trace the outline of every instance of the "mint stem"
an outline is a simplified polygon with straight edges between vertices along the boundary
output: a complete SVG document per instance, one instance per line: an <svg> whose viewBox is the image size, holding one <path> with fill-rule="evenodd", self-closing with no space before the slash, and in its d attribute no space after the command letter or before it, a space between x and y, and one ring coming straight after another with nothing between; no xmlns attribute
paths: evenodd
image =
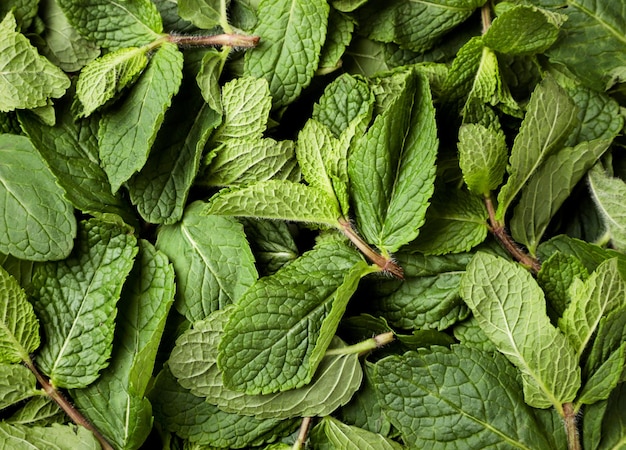
<svg viewBox="0 0 626 450"><path fill-rule="evenodd" d="M491 25L491 14L490 7L488 3L486 3L481 9L482 31L482 35L486 34L487 31Z"/></svg>
<svg viewBox="0 0 626 450"><path fill-rule="evenodd" d="M404 279L403 269L394 261L390 258L384 256L372 249L358 234L351 225L349 221L341 217L338 221L342 231L359 250L373 263L379 267L382 271L390 274L399 279Z"/></svg>
<svg viewBox="0 0 626 450"><path fill-rule="evenodd" d="M235 34L220 34L218 35L168 35L167 40L172 43L181 46L223 46L245 48L250 48L255 47L259 44L260 36L255 36Z"/></svg>
<svg viewBox="0 0 626 450"><path fill-rule="evenodd" d="M114 449L103 436L79 411L75 409L65 397L51 385L51 383L38 371L31 359L29 359L23 362L31 371L35 376L37 380L47 395L55 401L58 405L76 425L82 426L92 432L100 444L103 450L114 450Z"/></svg>
<svg viewBox="0 0 626 450"><path fill-rule="evenodd" d="M568 450L582 450L579 433L577 419L577 414L574 405L571 403L564 403L563 406L564 418L564 422L567 438L568 446Z"/></svg>
<svg viewBox="0 0 626 450"><path fill-rule="evenodd" d="M342 355L358 353L360 356L390 343L395 339L395 334L391 331L377 335L372 338L359 342L356 344L345 347L331 349L326 351L325 356L334 355Z"/></svg>
<svg viewBox="0 0 626 450"><path fill-rule="evenodd" d="M308 432L312 419L311 417L304 417L301 424L298 436L291 450L299 450L303 449L308 436Z"/></svg>
<svg viewBox="0 0 626 450"><path fill-rule="evenodd" d="M485 195L485 204L488 210L490 229L492 233L506 250L519 262L530 269L536 275L542 266L538 260L525 252L520 248L518 246L508 233L504 224L496 219L495 210L492 199L489 195Z"/></svg>

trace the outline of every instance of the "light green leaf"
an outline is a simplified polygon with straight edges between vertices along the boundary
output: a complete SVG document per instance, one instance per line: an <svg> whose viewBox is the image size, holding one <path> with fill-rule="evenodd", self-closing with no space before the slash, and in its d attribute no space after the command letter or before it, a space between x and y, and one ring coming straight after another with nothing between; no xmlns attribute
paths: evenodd
<svg viewBox="0 0 626 450"><path fill-rule="evenodd" d="M309 222L325 224L334 227L338 227L338 220L341 215L338 204L336 199L317 189L303 184L280 180L270 180L243 187L223 190L211 198L208 206L203 214L212 214L287 220Z"/></svg>
<svg viewBox="0 0 626 450"><path fill-rule="evenodd" d="M358 228L367 240L385 252L394 252L417 236L424 221L428 201L434 190L435 160L438 144L435 120L435 113L427 80L424 76L409 68L381 80L381 97L379 101L389 102L368 131L357 143L350 156L348 166Z"/></svg>
<svg viewBox="0 0 626 450"><path fill-rule="evenodd" d="M488 213L482 199L464 190L446 188L436 192L426 213L425 223L420 230L419 237L409 245L411 249L427 255L465 252L483 242L487 236L488 229L487 224Z"/></svg>
<svg viewBox="0 0 626 450"><path fill-rule="evenodd" d="M341 66L341 59L352 38L352 34L355 26L355 22L351 17L331 8L328 21L328 32L326 39L322 48L317 73L329 73L337 69Z"/></svg>
<svg viewBox="0 0 626 450"><path fill-rule="evenodd" d="M547 78L536 87L530 99L526 114L512 148L508 167L509 177L506 183L498 195L498 208L495 215L498 220L503 219L509 207L519 192L545 160L549 156L560 149L570 133L578 123L576 107L565 91L551 78Z"/></svg>
<svg viewBox="0 0 626 450"><path fill-rule="evenodd" d="M219 81L225 63L229 54L228 50L219 51L213 48L207 49L202 59L201 65L196 76L196 81L200 89L205 102L215 111L221 114L222 112L221 88Z"/></svg>
<svg viewBox="0 0 626 450"><path fill-rule="evenodd" d="M434 0L426 2L417 2L409 0L393 0L382 6L374 2L370 2L365 6L359 9L357 13L361 33L376 41L389 42L394 42L405 48L421 53L429 49L446 33L467 19L478 8L484 4L486 0Z"/></svg>
<svg viewBox="0 0 626 450"><path fill-rule="evenodd" d="M78 72L81 68L94 59L100 54L100 49L92 42L82 37L71 25L55 0L44 0L40 6L40 15L45 25L45 30L42 35L46 45L41 51L49 60L66 72Z"/></svg>
<svg viewBox="0 0 626 450"><path fill-rule="evenodd" d="M198 446L206 446L224 448L244 448L250 446L255 446L275 440L279 436L290 434L297 426L297 422L292 420L283 421L276 419L260 419L223 412L215 406L210 404L203 398L197 397L181 387L166 366L156 379L150 398L154 408L155 421L159 423L164 429L172 432Z"/></svg>
<svg viewBox="0 0 626 450"><path fill-rule="evenodd" d="M39 347L40 343L38 320L33 311L33 307L28 301L25 293L16 280L0 267L0 362L16 363L30 360L30 354Z"/></svg>
<svg viewBox="0 0 626 450"><path fill-rule="evenodd" d="M336 153L339 153L339 142L334 137L329 129L324 125L314 119L310 119L306 123L298 135L297 148L297 155L299 164L304 178L310 186L317 188L323 191L331 197L337 197L334 187L333 179L331 178L333 163L342 157ZM347 162L344 157L344 166Z"/></svg>
<svg viewBox="0 0 626 450"><path fill-rule="evenodd" d="M311 440L317 444L324 442L332 448L340 448L346 450L398 450L404 448L399 444L381 435L356 427L347 425L327 415L311 432Z"/></svg>
<svg viewBox="0 0 626 450"><path fill-rule="evenodd" d="M547 302L548 315L552 318L554 322L563 315L571 300L571 294L569 288L576 279L584 281L589 277L588 271L579 259L574 256L565 254L558 251L542 262L541 268L537 276L537 280L545 294Z"/></svg>
<svg viewBox="0 0 626 450"><path fill-rule="evenodd" d="M37 449L56 450L99 450L101 447L94 435L87 429L80 426L54 424L49 427L41 427L41 426L29 427L5 423L0 422L0 440L7 449L18 450L33 450Z"/></svg>
<svg viewBox="0 0 626 450"><path fill-rule="evenodd" d="M145 164L164 116L165 111L169 108L172 98L178 90L182 77L182 55L174 44L164 43L154 54L147 68L128 95L114 109L106 113L101 120L99 133L100 157L102 165L108 176L114 193L136 172L140 170Z"/></svg>
<svg viewBox="0 0 626 450"><path fill-rule="evenodd" d="M125 88L134 82L149 62L146 54L147 48L127 47L107 54L87 64L80 72L76 86L76 94L83 107L78 117L87 117L98 108L117 95Z"/></svg>
<svg viewBox="0 0 626 450"><path fill-rule="evenodd" d="M544 260L557 251L565 254L573 256L579 259L588 272L592 272L604 261L611 258L618 258L620 270L626 269L626 257L623 253L613 250L604 248L596 244L587 242L564 235L559 235L541 244L538 252L541 259Z"/></svg>
<svg viewBox="0 0 626 450"><path fill-rule="evenodd" d="M484 44L497 52L512 55L524 55L544 52L558 39L560 26L567 18L566 16L533 6L519 5L506 10L495 19L483 37Z"/></svg>
<svg viewBox="0 0 626 450"><path fill-rule="evenodd" d="M0 23L0 72L2 76L0 80L0 112L12 111L16 109L29 109L49 105L49 98L57 98L62 96L70 85L70 80L61 70L39 54L24 35L16 31L16 20L10 11Z"/></svg>
<svg viewBox="0 0 626 450"><path fill-rule="evenodd" d="M39 394L41 392L36 389L36 380L33 373L26 367L20 364L14 364L0 363L0 410Z"/></svg>
<svg viewBox="0 0 626 450"><path fill-rule="evenodd" d="M384 412L401 434L404 440L416 448L456 449L461 448L490 448L549 449L550 447L533 415L532 409L525 405L515 369L502 356L454 344L450 349L438 347L383 359L376 364L375 381Z"/></svg>
<svg viewBox="0 0 626 450"><path fill-rule="evenodd" d="M574 282L570 288L571 301L559 322L559 327L567 337L578 358L580 357L595 333L602 317L607 315L622 306L623 300L626 295L626 283L621 276L618 268L616 259L611 259L601 264L584 283L580 281Z"/></svg>
<svg viewBox="0 0 626 450"><path fill-rule="evenodd" d="M271 276L262 278L253 285L236 304L225 327L219 347L218 365L223 374L224 385L229 389L242 391L248 394L266 394L302 387L310 382L335 332L349 300L356 288L360 278L373 270L361 258L358 253L343 242L334 240L320 245Z"/></svg>
<svg viewBox="0 0 626 450"><path fill-rule="evenodd" d="M81 223L75 249L70 257L60 262L43 264L36 267L30 289L35 302L35 307L44 329L46 340L37 357L38 365L56 387L78 388L86 386L98 378L100 371L108 365L115 325L116 307L124 281L132 266L134 257L137 251L136 240L127 226L96 219L91 219Z"/></svg>
<svg viewBox="0 0 626 450"><path fill-rule="evenodd" d="M227 20L227 17L222 18L222 14L221 5L227 6L230 0L178 0L178 10L180 17L191 22L199 28L210 29L222 24L222 22Z"/></svg>
<svg viewBox="0 0 626 450"><path fill-rule="evenodd" d="M156 247L166 254L172 262L176 273L177 285L176 309L193 322L203 319L213 311L224 307L239 300L245 291L253 284L257 277L254 260L241 225L230 217L208 216L202 214L204 204L196 201L187 208L181 222L159 228Z"/></svg>
<svg viewBox="0 0 626 450"><path fill-rule="evenodd" d="M220 124L221 116L208 106L203 100L195 84L183 82L181 92L174 98L172 106L166 113L164 121L158 132L154 146L144 167L126 183L131 200L135 204L140 215L149 223L172 224L177 222L181 219L190 190L199 170L203 151L210 134Z"/></svg>
<svg viewBox="0 0 626 450"><path fill-rule="evenodd" d="M72 25L83 35L99 45L112 51L127 47L146 45L158 39L163 30L161 18L155 5L149 0L137 0L120 2L116 0L58 0L59 5Z"/></svg>
<svg viewBox="0 0 626 450"><path fill-rule="evenodd" d="M483 330L496 346L522 373L525 402L536 408L546 408L552 406L560 408L562 404L573 400L581 384L581 375L576 352L564 335L551 324L545 310L545 301L543 293L528 271L522 267L499 257L480 252L470 262L460 284L461 295L472 311Z"/></svg>
<svg viewBox="0 0 626 450"><path fill-rule="evenodd" d="M463 178L470 191L476 194L485 195L498 188L502 182L507 164L508 150L504 134L501 129L488 128L480 124L472 124L466 123L460 127L458 136L459 164L463 173Z"/></svg>
<svg viewBox="0 0 626 450"><path fill-rule="evenodd" d="M294 173L299 175L293 141L282 141L278 142L270 138L262 139L231 139L218 149L215 156L206 170L206 174L202 179L201 183L211 186L221 186L248 185L260 181L266 181L272 179L294 179L299 180L299 176L294 178Z"/></svg>
<svg viewBox="0 0 626 450"><path fill-rule="evenodd" d="M623 201L626 195L626 183L622 180L618 178L610 177L599 164L589 171L587 179L591 194L596 206L600 212L609 230L611 242L616 249L623 251L626 247L626 211L623 206Z"/></svg>
<svg viewBox="0 0 626 450"><path fill-rule="evenodd" d="M243 224L245 233L250 245L260 272L266 275L272 274L285 265L294 261L299 255L299 251L291 232L287 223L279 221L252 219L241 218L240 220Z"/></svg>
<svg viewBox="0 0 626 450"><path fill-rule="evenodd" d="M55 423L61 423L66 420L65 413L59 407L57 403L47 396L38 396L31 399L21 408L14 414L5 421L8 423L22 425L29 425L46 426Z"/></svg>
<svg viewBox="0 0 626 450"><path fill-rule="evenodd" d="M9 12L12 12L21 30L27 30L32 23L33 19L37 16L39 4L39 0L4 0L0 5L0 17L4 18Z"/></svg>
<svg viewBox="0 0 626 450"><path fill-rule="evenodd" d="M1 134L0 139L0 203L0 214L9 220L3 220L0 226L0 252L12 255L18 258L36 261L55 260L65 258L71 251L76 230L76 223L73 213L73 208L65 198L63 190L41 156L26 137L7 134Z"/></svg>
<svg viewBox="0 0 626 450"><path fill-rule="evenodd" d="M594 372L583 387L577 399L577 404L592 404L608 398L611 392L618 385L626 363L626 343L623 343L619 349L611 354L607 360Z"/></svg>
<svg viewBox="0 0 626 450"><path fill-rule="evenodd" d="M548 157L531 176L522 192L519 202L515 207L509 226L514 239L525 246L532 255L536 254L537 247L547 228L552 218L571 193L576 185L580 180L610 146L611 140L597 140L590 142L582 142L573 148L567 147L559 150Z"/></svg>
<svg viewBox="0 0 626 450"><path fill-rule="evenodd" d="M331 3L334 8L339 11L344 12L351 12L355 10L366 3L370 0L332 0Z"/></svg>
<svg viewBox="0 0 626 450"><path fill-rule="evenodd" d="M476 348L483 351L490 352L495 352L497 349L482 330L477 320L474 316L470 316L468 319L456 324L453 329L454 336L463 346Z"/></svg>
<svg viewBox="0 0 626 450"><path fill-rule="evenodd" d="M10 275L14 277L20 286L28 286L32 277L33 266L37 263L30 261L22 260L9 255L0 254L0 264Z"/></svg>
<svg viewBox="0 0 626 450"><path fill-rule="evenodd" d="M245 54L244 75L267 79L273 100L273 107L277 109L294 101L311 81L318 64L321 48L326 36L329 7L325 0L260 0L257 13L258 22L253 34L263 37L258 46L252 51Z"/></svg>
<svg viewBox="0 0 626 450"><path fill-rule="evenodd" d="M222 143L234 138L243 139L260 139L265 131L271 108L271 98L267 81L263 79L258 79L251 77L242 77L231 81L225 84L222 89L222 104L224 120L222 124L211 137L212 142Z"/></svg>

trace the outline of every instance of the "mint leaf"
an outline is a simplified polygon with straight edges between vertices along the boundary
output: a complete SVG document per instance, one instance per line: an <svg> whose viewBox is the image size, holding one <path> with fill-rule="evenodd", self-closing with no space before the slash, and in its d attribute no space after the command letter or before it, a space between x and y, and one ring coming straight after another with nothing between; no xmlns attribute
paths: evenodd
<svg viewBox="0 0 626 450"><path fill-rule="evenodd" d="M0 227L0 252L12 255L19 258L36 261L55 260L65 258L71 251L76 230L76 223L71 206L64 196L63 189L57 184L57 180L46 165L44 160L26 137L7 134L1 134L0 139L0 154L3 162L0 166L0 213L12 220L2 220Z"/></svg>
<svg viewBox="0 0 626 450"><path fill-rule="evenodd" d="M29 425L46 426L55 423L62 423L65 419L65 415L56 403L50 398L46 396L37 396L30 400L14 414L5 421L8 423L22 425Z"/></svg>
<svg viewBox="0 0 626 450"><path fill-rule="evenodd" d="M279 221L262 220L241 218L240 221L244 224L244 229L260 271L265 275L274 273L283 266L292 262L299 256L299 252L298 248L287 223Z"/></svg>
<svg viewBox="0 0 626 450"><path fill-rule="evenodd" d="M397 450L403 448L399 444L378 434L352 426L344 424L330 416L326 416L322 420L311 432L311 439L318 445L324 443L332 448L338 448L354 450Z"/></svg>
<svg viewBox="0 0 626 450"><path fill-rule="evenodd" d="M202 59L201 66L196 75L196 80L205 101L216 112L222 113L221 87L219 83L219 79L221 75L229 53L226 49L221 51L214 49L208 49Z"/></svg>
<svg viewBox="0 0 626 450"><path fill-rule="evenodd" d="M21 29L26 30L31 25L33 20L37 15L39 3L39 0L4 0L0 6L0 17L5 17L7 13L12 12L20 28Z"/></svg>
<svg viewBox="0 0 626 450"><path fill-rule="evenodd" d="M12 111L16 109L30 109L49 105L49 99L61 97L70 85L70 80L60 69L41 56L24 35L16 31L17 24L14 15L10 11L0 23L0 72L2 76L0 80L0 112Z"/></svg>
<svg viewBox="0 0 626 450"><path fill-rule="evenodd" d="M101 448L99 443L92 433L86 429L79 426L54 424L49 427L44 427L38 426L32 427L28 427L0 422L0 440L9 448L20 450L26 450L43 448L53 450L73 450L77 449L94 450Z"/></svg>
<svg viewBox="0 0 626 450"><path fill-rule="evenodd" d="M39 392L36 388L36 380L32 372L25 366L17 364L0 363L0 410L39 394Z"/></svg>
<svg viewBox="0 0 626 450"><path fill-rule="evenodd" d="M100 46L113 51L126 47L146 45L159 38L163 29L160 15L154 4L149 0L134 0L130 2L120 2L113 0L59 0L59 5L72 25L82 34L89 39L94 41Z"/></svg>
<svg viewBox="0 0 626 450"><path fill-rule="evenodd" d="M626 223L622 201L623 197L626 193L626 183L621 179L608 176L601 166L596 166L588 173L588 184L595 204L602 216L610 232L610 239L617 250L624 250L626 247Z"/></svg>
<svg viewBox="0 0 626 450"><path fill-rule="evenodd" d="M534 91L529 102L526 114L512 148L508 167L509 177L498 196L498 207L495 217L502 219L515 197L548 156L560 149L570 133L577 124L576 107L565 91L551 78L546 78Z"/></svg>
<svg viewBox="0 0 626 450"><path fill-rule="evenodd" d="M612 391L620 381L626 362L626 342L619 349L611 354L607 360L591 375L582 389L577 400L577 404L592 404L607 399Z"/></svg>
<svg viewBox="0 0 626 450"><path fill-rule="evenodd" d="M226 21L226 17L222 18L221 4L227 6L230 0L180 0L178 3L178 12L181 18L185 19L191 22L199 28L210 29L222 24L222 20Z"/></svg>
<svg viewBox="0 0 626 450"><path fill-rule="evenodd" d="M428 202L434 188L434 166L438 143L436 133L434 110L428 82L424 76L413 70L406 70L381 79L381 100L388 96L389 103L367 132L357 143L350 156L348 166L358 228L369 242L386 252L394 252L415 238L423 222Z"/></svg>
<svg viewBox="0 0 626 450"><path fill-rule="evenodd" d="M262 278L253 285L236 304L225 327L219 347L218 365L223 374L224 385L230 389L243 391L248 394L267 394L301 387L309 383L335 332L349 300L361 278L372 270L357 253L343 242L333 240L317 247L271 276ZM249 311L255 311L256 315L250 315ZM256 317L264 317L261 322Z"/></svg>
<svg viewBox="0 0 626 450"><path fill-rule="evenodd" d="M624 403L626 400L626 383L620 383L612 392L607 404L600 433L601 439L598 448L602 450L606 450L620 447L626 439L626 419L622 413Z"/></svg>
<svg viewBox="0 0 626 450"><path fill-rule="evenodd" d="M594 373L604 364L613 358L616 358L615 353L621 353L621 347L626 339L626 314L624 314L624 307L620 305L618 309L613 311L600 319L597 329L597 335L595 335L591 349L587 357L583 370L583 374L588 376Z"/></svg>
<svg viewBox="0 0 626 450"><path fill-rule="evenodd" d="M102 165L108 176L114 193L118 191L121 185L144 166L166 111L179 88L182 77L182 55L174 44L164 43L154 54L147 68L128 95L112 111L108 111L102 118L99 133L100 157Z"/></svg>
<svg viewBox="0 0 626 450"><path fill-rule="evenodd" d="M332 8L331 7L328 20L328 32L326 39L322 48L317 72L318 74L331 72L337 69L341 64L341 60L346 48L350 43L355 26L355 21L347 15L343 14Z"/></svg>
<svg viewBox="0 0 626 450"><path fill-rule="evenodd" d="M438 347L418 352L408 352L401 356L396 355L383 359L376 364L375 381L384 412L406 441L419 448L458 448L499 447L545 449L551 448L545 438L529 407L525 405L515 370L502 356L454 344L450 349Z"/></svg>
<svg viewBox="0 0 626 450"><path fill-rule="evenodd" d="M580 386L581 381L576 352L564 335L552 325L545 311L545 302L543 293L530 274L523 268L502 258L478 252L469 264L460 284L461 295L471 309L483 330L499 350L521 371L524 385L524 396L526 403L537 408L545 408L552 406L560 408L562 404L573 400Z"/></svg>
<svg viewBox="0 0 626 450"><path fill-rule="evenodd" d="M40 346L39 325L32 306L28 301L25 293L16 280L0 267L0 362L16 363L31 360L29 355Z"/></svg>
<svg viewBox="0 0 626 450"><path fill-rule="evenodd" d="M294 101L305 87L309 85L319 61L320 52L326 35L329 6L325 0L261 0L257 11L258 21L254 34L262 37L259 46L245 55L244 75L267 79L273 100L273 107L277 109Z"/></svg>
<svg viewBox="0 0 626 450"><path fill-rule="evenodd" d="M168 256L174 266L177 282L177 293L176 308L192 322L203 319L216 310L238 301L243 294L253 283L257 277L254 260L241 225L232 218L216 216L206 216L202 214L205 204L198 202L191 204L186 210L182 221L176 224L162 227L157 234L157 248Z"/></svg>
<svg viewBox="0 0 626 450"><path fill-rule="evenodd" d="M537 275L537 280L545 294L547 301L548 313L556 324L556 318L560 318L570 303L571 299L570 287L576 279L584 281L589 277L588 271L579 259L574 256L565 254L557 251L542 263L541 269Z"/></svg>
<svg viewBox="0 0 626 450"><path fill-rule="evenodd" d="M287 220L319 223L335 227L341 215L337 200L318 189L303 184L280 180L270 180L243 187L224 189L210 199L208 207L204 210L204 214L212 214Z"/></svg>
<svg viewBox="0 0 626 450"><path fill-rule="evenodd" d="M76 86L76 95L82 106L81 117L86 117L134 82L148 63L145 48L129 47L111 52L89 63L81 70Z"/></svg>
<svg viewBox="0 0 626 450"><path fill-rule="evenodd" d="M59 387L78 388L86 386L98 378L100 371L108 365L115 324L116 306L124 281L132 266L133 259L137 251L135 238L130 234L131 230L126 226L95 219L91 219L81 223L75 249L68 259L60 262L41 264L35 268L30 291L35 300L35 307L43 325L46 341L39 352L37 360L40 369L47 374L54 385Z"/></svg>

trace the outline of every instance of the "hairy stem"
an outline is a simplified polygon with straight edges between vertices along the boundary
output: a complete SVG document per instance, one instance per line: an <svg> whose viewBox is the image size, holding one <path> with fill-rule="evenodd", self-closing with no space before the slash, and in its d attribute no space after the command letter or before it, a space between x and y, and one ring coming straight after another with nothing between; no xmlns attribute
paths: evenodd
<svg viewBox="0 0 626 450"><path fill-rule="evenodd" d="M190 35L186 36L180 35L168 35L167 40L172 43L181 46L223 46L243 48L250 48L255 47L259 43L260 37L258 36L242 35L238 34L220 34L218 35Z"/></svg>
<svg viewBox="0 0 626 450"><path fill-rule="evenodd" d="M395 334L391 331L377 335L372 338L359 342L356 344L341 348L335 348L326 351L325 356L332 355L341 355L358 353L359 355L363 355L392 342L395 338Z"/></svg>
<svg viewBox="0 0 626 450"><path fill-rule="evenodd" d="M77 410L70 403L61 393L54 388L51 384L38 370L35 366L31 359L27 359L25 364L35 376L37 380L47 395L55 401L59 406L75 424L83 427L91 431L99 442L103 450L114 450L101 433Z"/></svg>
<svg viewBox="0 0 626 450"><path fill-rule="evenodd" d="M487 31L491 25L491 12L489 3L486 3L481 9L482 31L483 36Z"/></svg>
<svg viewBox="0 0 626 450"><path fill-rule="evenodd" d="M568 446L568 450L582 450L579 433L577 419L577 414L574 405L571 403L566 403L563 405L564 417L564 422L567 438Z"/></svg>
<svg viewBox="0 0 626 450"><path fill-rule="evenodd" d="M300 450L304 448L305 443L307 439L309 429L312 419L311 417L304 417L301 424L297 439L292 448L294 450Z"/></svg>
<svg viewBox="0 0 626 450"><path fill-rule="evenodd" d="M347 219L341 218L339 222L342 231L359 250L373 263L379 267L382 271L390 274L399 279L404 279L404 275L403 270L396 262L389 258L382 255L370 247L358 234Z"/></svg>
<svg viewBox="0 0 626 450"><path fill-rule="evenodd" d="M539 272L541 266L539 261L519 248L507 231L504 224L496 219L495 210L491 196L485 196L485 203L488 211L490 228L493 235L497 238L500 243L516 260L530 269L535 274Z"/></svg>

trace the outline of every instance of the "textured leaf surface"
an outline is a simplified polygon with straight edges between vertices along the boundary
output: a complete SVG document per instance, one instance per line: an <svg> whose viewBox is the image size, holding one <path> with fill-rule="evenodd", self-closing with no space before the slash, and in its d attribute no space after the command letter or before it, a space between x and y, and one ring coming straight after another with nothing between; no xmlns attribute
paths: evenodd
<svg viewBox="0 0 626 450"><path fill-rule="evenodd" d="M64 420L65 414L53 400L46 396L36 396L29 401L6 421L9 423L20 425L29 425L46 426L55 423L60 423Z"/></svg>
<svg viewBox="0 0 626 450"><path fill-rule="evenodd" d="M318 72L332 71L338 68L341 64L341 58L344 53L346 48L350 43L355 26L355 21L350 17L339 12L332 8L329 13L328 24L328 33L321 51Z"/></svg>
<svg viewBox="0 0 626 450"><path fill-rule="evenodd" d="M477 253L468 266L460 286L461 295L471 309L483 330L501 352L521 370L524 387L524 398L529 405L539 408L560 405L574 399L582 381L575 350L564 335L552 325L545 311L544 294L529 273L519 265L507 261L502 258L484 253Z"/></svg>
<svg viewBox="0 0 626 450"><path fill-rule="evenodd" d="M136 242L128 227L95 219L81 223L75 249L70 257L64 261L39 265L35 271L30 289L35 301L35 308L41 319L46 338L37 359L39 367L50 378L55 387L82 388L97 379L101 370L108 365L115 325L116 305L119 299L122 286L132 266L134 257L137 251Z"/></svg>
<svg viewBox="0 0 626 450"><path fill-rule="evenodd" d="M271 276L260 279L238 302L227 323L219 347L218 365L223 372L224 385L230 389L243 391L249 394L265 394L301 387L309 383L334 334L348 302L362 276L372 270L355 251L341 241L330 241L306 253L297 260Z"/></svg>
<svg viewBox="0 0 626 450"><path fill-rule="evenodd" d="M149 43L157 39L163 30L161 18L157 9L151 1L147 0L120 1L116 0L59 0L59 4L72 25L82 34L99 45L112 51L131 46L141 46Z"/></svg>
<svg viewBox="0 0 626 450"><path fill-rule="evenodd" d="M84 428L72 425L66 425L54 424L49 427L40 427L42 426L29 427L4 423L0 423L0 441L8 448L19 450L32 450L45 448L51 450L74 450L78 449L91 450L97 450L101 448L97 440L91 432Z"/></svg>
<svg viewBox="0 0 626 450"><path fill-rule="evenodd" d="M229 3L230 0L180 0L178 3L178 10L180 17L191 22L199 28L210 29L220 25L221 17L221 12L220 3Z"/></svg>
<svg viewBox="0 0 626 450"><path fill-rule="evenodd" d="M38 321L32 306L28 301L25 293L16 280L0 267L0 362L6 362L15 363L29 360L29 354L39 347L40 342Z"/></svg>
<svg viewBox="0 0 626 450"><path fill-rule="evenodd" d="M24 35L16 31L15 17L9 12L0 23L0 75L0 112L12 111L16 109L23 109L40 107L48 104L49 98L57 98L62 96L70 85L70 80L60 69L41 56Z"/></svg>
<svg viewBox="0 0 626 450"><path fill-rule="evenodd" d="M347 425L330 416L325 416L312 432L312 440L318 444L325 441L332 448L341 448L347 450L397 450L403 448L399 444L388 439L381 435L356 427Z"/></svg>
<svg viewBox="0 0 626 450"><path fill-rule="evenodd" d="M268 81L274 108L285 106L297 98L310 81L318 64L320 52L326 36L329 7L325 0L261 0L257 12L258 22L253 34L263 37L256 50L247 53L245 60L245 74L253 77L264 78Z"/></svg>
<svg viewBox="0 0 626 450"><path fill-rule="evenodd" d="M58 186L56 179L45 164L44 160L26 137L4 134L0 138L0 204L0 215L5 218L0 225L0 252L24 259L38 261L62 259L70 253L76 231L76 223L71 206L64 197L63 189Z"/></svg>
<svg viewBox="0 0 626 450"><path fill-rule="evenodd" d="M593 373L582 388L576 403L583 404L593 404L597 402L608 398L610 394L620 381L626 362L626 342L619 349L611 354L607 360Z"/></svg>
<svg viewBox="0 0 626 450"><path fill-rule="evenodd" d="M375 380L383 409L393 424L401 433L405 441L418 448L430 449L481 448L551 449L534 417L531 409L525 405L515 370L502 356L456 345L449 349L434 346L430 351L412 352L386 358L376 364Z"/></svg>
<svg viewBox="0 0 626 450"><path fill-rule="evenodd" d="M192 322L204 319L213 311L237 301L254 282L257 277L254 260L241 225L232 218L216 216L206 216L201 213L205 205L199 202L189 205L181 222L163 227L158 231L157 248L165 253L172 262L176 273L177 285L177 293L176 308Z"/></svg>
<svg viewBox="0 0 626 450"><path fill-rule="evenodd" d="M0 363L0 410L7 408L7 407L20 402L40 393L36 388L36 380L32 372L26 367L20 364L14 364Z"/></svg>
<svg viewBox="0 0 626 450"><path fill-rule="evenodd" d="M367 241L388 252L393 252L416 237L423 222L429 199L434 189L434 165L438 144L432 100L428 83L425 77L412 70L397 73L382 81L381 98L388 103L366 134L357 144L349 158L349 173L358 227Z"/></svg>
<svg viewBox="0 0 626 450"><path fill-rule="evenodd" d="M623 251L626 247L626 211L623 206L623 200L626 195L626 183L621 179L608 176L600 166L595 166L589 173L588 178L588 182L593 199L610 231L610 237L612 242L616 249Z"/></svg>
<svg viewBox="0 0 626 450"><path fill-rule="evenodd" d="M117 103L115 109L106 113L101 120L99 134L100 157L103 167L109 178L113 192L117 192L120 186L144 166L159 128L163 120L165 111L169 108L172 98L178 90L182 77L182 55L174 44L164 43L154 54L147 68L129 93L121 102Z"/></svg>
<svg viewBox="0 0 626 450"><path fill-rule="evenodd" d="M612 393L609 399L604 416L600 433L601 437L600 443L598 448L602 450L617 449L623 446L626 441L626 418L623 412L623 406L626 402L626 383L620 383Z"/></svg>
<svg viewBox="0 0 626 450"><path fill-rule="evenodd" d="M541 269L537 276L537 280L545 294L547 300L548 314L553 318L560 318L571 301L571 294L569 289L573 282L577 279L584 281L588 278L589 274L587 270L580 260L574 256L565 254L560 252L554 252L549 258L542 262Z"/></svg>

